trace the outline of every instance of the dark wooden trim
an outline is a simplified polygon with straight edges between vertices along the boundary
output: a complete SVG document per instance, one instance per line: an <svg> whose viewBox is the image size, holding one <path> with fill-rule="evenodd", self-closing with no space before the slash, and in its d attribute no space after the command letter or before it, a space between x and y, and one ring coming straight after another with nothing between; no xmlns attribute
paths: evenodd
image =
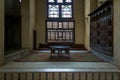
<svg viewBox="0 0 120 80"><path fill-rule="evenodd" d="M68 73L66 73L66 80L68 80Z"/></svg>
<svg viewBox="0 0 120 80"><path fill-rule="evenodd" d="M45 73L46 79L46 80L50 79L48 77L48 73Z"/></svg>
<svg viewBox="0 0 120 80"><path fill-rule="evenodd" d="M19 71L18 76L18 80L21 80L21 75Z"/></svg>
<svg viewBox="0 0 120 80"><path fill-rule="evenodd" d="M36 30L33 30L33 48L36 49L36 42L37 38L36 34Z"/></svg>
<svg viewBox="0 0 120 80"><path fill-rule="evenodd" d="M113 32L112 30L113 34L112 32L113 36L112 41L113 39L112 43L113 41L112 47L113 45L112 50L113 48L112 54L113 52L112 56L114 56L114 15L115 17L114 10L114 2L115 1L111 0L112 2L112 23L113 21L112 25L113 27L112 28Z"/></svg>
<svg viewBox="0 0 120 80"><path fill-rule="evenodd" d="M97 8L88 15L90 16L94 14L100 10L106 7L110 4L111 4L111 1L109 0L110 1L107 0L106 2Z"/></svg>
<svg viewBox="0 0 120 80"><path fill-rule="evenodd" d="M59 72L59 80L61 80L61 72Z"/></svg>
<svg viewBox="0 0 120 80"><path fill-rule="evenodd" d="M58 36L56 37L58 38L57 40L55 35L55 40L57 41L61 41L59 40L60 36L59 38L59 32L62 32L62 38L63 38L63 32L65 35L67 29L68 31L68 33L71 34L72 32L72 36L70 37L69 35L69 39L64 39L61 40L63 41L67 41L68 40L68 43L70 39L70 43L72 41L73 42L74 42L75 34L75 30L74 32L75 28L74 29L75 25L74 24L75 24L73 20L63 21L57 21L51 20L46 20L46 38L46 42L48 42L48 37L47 39L48 33L47 32L50 30L54 30L54 31L50 31L50 32L54 32L55 31L55 33L56 31ZM47 28L47 21L49 22L50 21L53 26L53 22L57 22L58 26L58 27L54 29L53 27L51 28ZM68 23L68 28L66 29L67 28L63 28L63 23L66 22ZM73 26L72 30L70 27L69 29L69 22L73 22ZM59 23L62 23L62 28L59 28ZM63 30L61 31L58 30ZM72 31L69 31L70 30ZM71 40L71 39L72 39L73 40Z"/></svg>

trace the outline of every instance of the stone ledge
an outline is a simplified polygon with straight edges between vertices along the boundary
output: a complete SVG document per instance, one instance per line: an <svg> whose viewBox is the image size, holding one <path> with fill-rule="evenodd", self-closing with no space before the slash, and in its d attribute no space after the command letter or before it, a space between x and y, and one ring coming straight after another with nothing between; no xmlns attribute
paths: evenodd
<svg viewBox="0 0 120 80"><path fill-rule="evenodd" d="M30 52L26 49L21 50L17 51L5 56L5 62L7 63L20 58L23 57L29 53Z"/></svg>

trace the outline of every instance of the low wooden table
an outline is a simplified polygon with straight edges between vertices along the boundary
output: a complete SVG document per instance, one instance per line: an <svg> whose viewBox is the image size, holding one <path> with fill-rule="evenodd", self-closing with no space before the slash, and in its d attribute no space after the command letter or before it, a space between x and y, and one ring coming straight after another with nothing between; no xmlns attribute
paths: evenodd
<svg viewBox="0 0 120 80"><path fill-rule="evenodd" d="M65 51L65 54L68 54L70 57L69 50L70 46L50 46L51 48L51 57L52 55L53 54L58 54L58 56L62 56L63 55L62 51ZM57 50L57 53L56 52Z"/></svg>

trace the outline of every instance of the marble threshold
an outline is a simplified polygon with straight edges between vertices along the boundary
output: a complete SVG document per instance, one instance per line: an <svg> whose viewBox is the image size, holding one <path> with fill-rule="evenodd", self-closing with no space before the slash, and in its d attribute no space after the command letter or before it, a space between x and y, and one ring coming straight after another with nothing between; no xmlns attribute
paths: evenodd
<svg viewBox="0 0 120 80"><path fill-rule="evenodd" d="M110 63L106 62L12 62L8 63L0 67L0 72L120 72L120 68Z"/></svg>

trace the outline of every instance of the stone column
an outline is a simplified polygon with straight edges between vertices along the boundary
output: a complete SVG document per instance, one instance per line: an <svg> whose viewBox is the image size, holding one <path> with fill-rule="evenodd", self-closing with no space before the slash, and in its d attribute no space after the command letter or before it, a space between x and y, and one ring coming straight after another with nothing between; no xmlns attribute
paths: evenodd
<svg viewBox="0 0 120 80"><path fill-rule="evenodd" d="M85 46L89 51L90 49L90 17L88 15L90 12L90 0L85 0L85 9L84 7L85 11L85 19L84 17L85 23Z"/></svg>
<svg viewBox="0 0 120 80"><path fill-rule="evenodd" d="M85 33L84 30L85 32L85 27L84 16L85 12L84 14L84 0L73 0L73 15L75 22L75 44L84 44L84 39Z"/></svg>
<svg viewBox="0 0 120 80"><path fill-rule="evenodd" d="M35 25L34 23L35 19L33 18L35 18L34 13L35 12L34 9L35 11L34 6L35 8L34 1L36 0L22 0L22 5L21 9L22 15L22 48L26 48L30 50L34 49L33 48L33 29Z"/></svg>
<svg viewBox="0 0 120 80"><path fill-rule="evenodd" d="M112 49L114 50L113 52L114 56L113 54L114 62L115 64L120 66L120 10L119 6L120 4L120 0L113 0L113 35L114 39L113 42L114 40L113 45L114 48Z"/></svg>
<svg viewBox="0 0 120 80"><path fill-rule="evenodd" d="M37 39L36 38L37 48L38 48L40 43L46 43L46 27L45 23L47 16L47 0L35 0L36 2L35 3L35 7L36 5L35 10L36 10L35 13L36 19L35 17L36 21L35 20L36 27L36 31L37 37L36 35Z"/></svg>
<svg viewBox="0 0 120 80"><path fill-rule="evenodd" d="M4 13L4 9L5 11L4 6L4 1L6 0L1 0L0 3L0 65L4 63L4 16L5 18Z"/></svg>
<svg viewBox="0 0 120 80"><path fill-rule="evenodd" d="M35 28L35 1L37 0L30 0L30 45L33 50L33 31Z"/></svg>

